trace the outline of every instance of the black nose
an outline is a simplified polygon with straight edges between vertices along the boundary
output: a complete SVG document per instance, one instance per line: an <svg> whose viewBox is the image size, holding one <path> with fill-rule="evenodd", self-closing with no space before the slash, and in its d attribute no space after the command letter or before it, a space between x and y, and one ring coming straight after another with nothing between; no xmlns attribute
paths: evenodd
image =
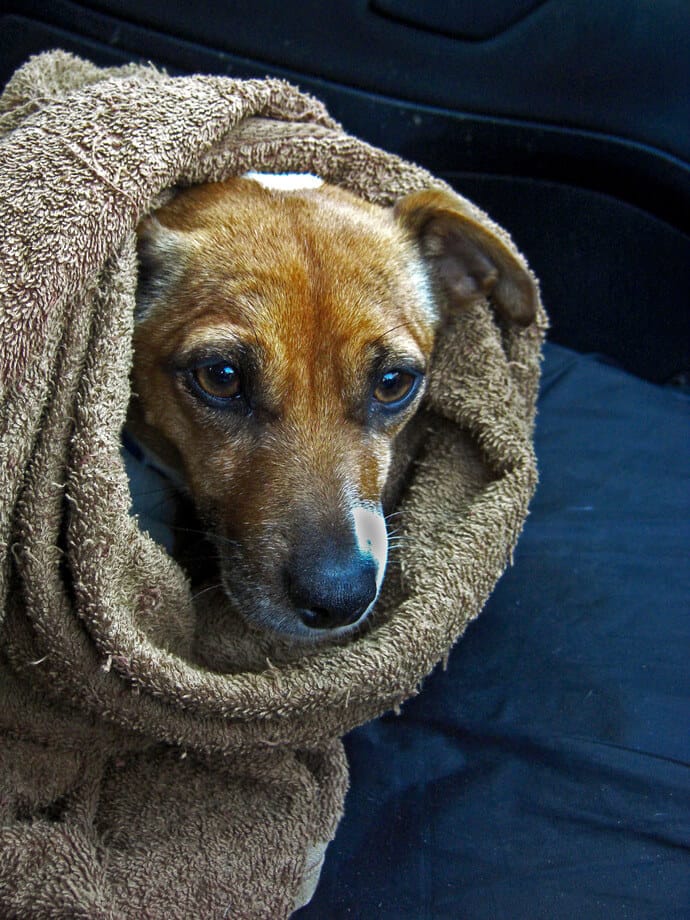
<svg viewBox="0 0 690 920"><path fill-rule="evenodd" d="M287 587L290 600L297 610L304 624L313 629L333 629L356 623L376 598L377 590L377 564L371 556L360 552L358 548L331 547L326 550L310 551L307 545L293 555L287 573Z"/></svg>

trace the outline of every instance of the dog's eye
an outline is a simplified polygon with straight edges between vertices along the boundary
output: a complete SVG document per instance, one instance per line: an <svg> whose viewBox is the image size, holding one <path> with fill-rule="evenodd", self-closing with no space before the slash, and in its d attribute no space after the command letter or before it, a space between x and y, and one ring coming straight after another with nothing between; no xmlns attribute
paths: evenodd
<svg viewBox="0 0 690 920"><path fill-rule="evenodd" d="M197 388L205 395L215 400L229 400L237 398L241 393L241 385L240 376L236 368L230 362L220 362L211 364L199 366L192 371L192 377Z"/></svg>
<svg viewBox="0 0 690 920"><path fill-rule="evenodd" d="M392 409L400 407L410 399L416 390L421 378L419 374L404 370L395 369L384 372L379 378L373 393L375 400L385 407Z"/></svg>

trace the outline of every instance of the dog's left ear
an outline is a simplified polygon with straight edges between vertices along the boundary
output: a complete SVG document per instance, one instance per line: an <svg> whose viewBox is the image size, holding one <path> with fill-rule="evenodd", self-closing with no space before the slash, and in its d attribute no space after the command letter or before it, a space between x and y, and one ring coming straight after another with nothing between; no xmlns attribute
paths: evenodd
<svg viewBox="0 0 690 920"><path fill-rule="evenodd" d="M452 307L464 307L481 298L489 296L497 311L506 319L521 326L528 326L535 320L538 306L538 293L532 276L500 237L467 214L460 199L442 190L431 189L409 194L395 204L394 215L418 243L422 256L429 267L432 278L444 291Z"/></svg>

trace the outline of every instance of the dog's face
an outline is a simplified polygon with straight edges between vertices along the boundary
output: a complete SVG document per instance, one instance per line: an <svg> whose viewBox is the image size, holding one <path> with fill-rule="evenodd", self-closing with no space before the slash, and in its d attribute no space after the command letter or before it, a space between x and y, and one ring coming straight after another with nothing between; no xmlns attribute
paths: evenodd
<svg viewBox="0 0 690 920"><path fill-rule="evenodd" d="M381 504L394 439L420 405L440 314L440 288L460 303L503 285L513 320L530 321L535 297L526 274L500 243L453 210L454 197L433 191L407 197L394 209L379 208L329 186L285 192L271 190L250 178L188 189L140 227L140 280L136 329L131 427L135 435L182 481L214 543L223 587L251 623L295 640L316 641L351 630L367 616L379 593L387 560L387 534Z"/></svg>

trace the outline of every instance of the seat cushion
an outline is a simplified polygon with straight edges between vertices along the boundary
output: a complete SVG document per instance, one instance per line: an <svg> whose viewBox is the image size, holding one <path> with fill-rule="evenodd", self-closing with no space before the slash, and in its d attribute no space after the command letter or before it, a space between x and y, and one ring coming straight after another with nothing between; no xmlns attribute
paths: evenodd
<svg viewBox="0 0 690 920"><path fill-rule="evenodd" d="M513 562L483 612L454 650L446 670L438 670L399 716L385 717L352 733L347 740L352 782L344 820L328 852L320 886L300 918L462 918L466 920L584 918L685 917L690 894L687 854L689 803L688 665L689 529L687 393L642 382L606 362L551 345L547 347L536 432L541 482Z"/></svg>

